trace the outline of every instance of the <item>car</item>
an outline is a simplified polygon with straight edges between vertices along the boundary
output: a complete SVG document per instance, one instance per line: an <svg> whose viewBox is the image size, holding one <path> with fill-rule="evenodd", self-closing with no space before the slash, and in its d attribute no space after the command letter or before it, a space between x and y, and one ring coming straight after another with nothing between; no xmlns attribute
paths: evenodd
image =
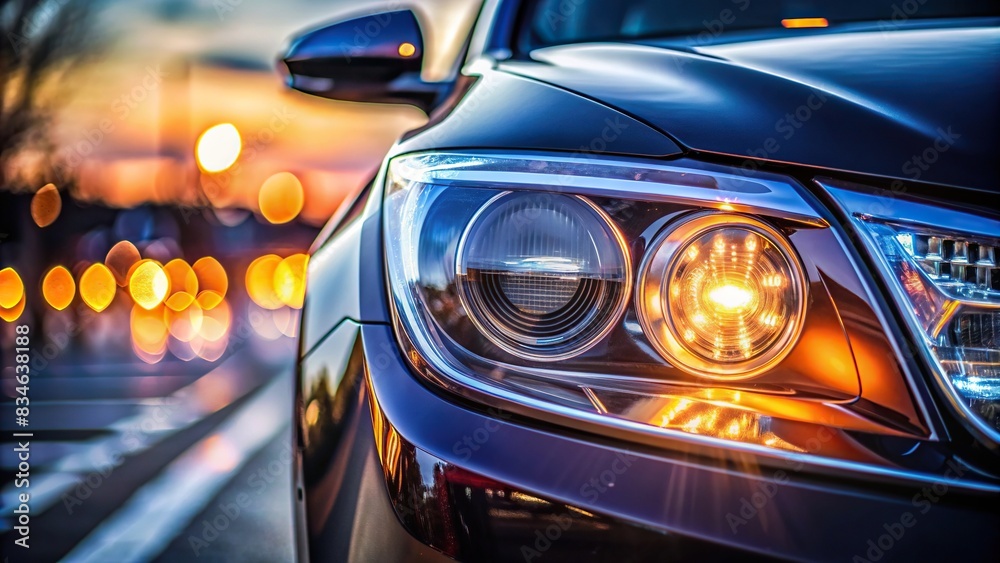
<svg viewBox="0 0 1000 563"><path fill-rule="evenodd" d="M649 0L487 0L448 79L432 83L420 77L426 48L416 13L404 8L332 23L293 38L279 64L288 87L339 101L410 104L427 112L429 121L394 144L372 181L332 217L311 248L296 381L294 492L298 557L319 561L649 561L726 558L813 560L994 560L1000 546L1000 170L1000 20L995 2L921 0L655 2Z"/></svg>

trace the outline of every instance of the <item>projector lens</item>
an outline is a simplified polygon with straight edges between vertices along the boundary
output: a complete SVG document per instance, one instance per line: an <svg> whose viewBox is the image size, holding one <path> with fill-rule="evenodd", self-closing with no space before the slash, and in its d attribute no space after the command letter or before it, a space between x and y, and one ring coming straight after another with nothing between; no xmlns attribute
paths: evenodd
<svg viewBox="0 0 1000 563"><path fill-rule="evenodd" d="M640 274L639 318L661 355L681 369L701 376L732 378L750 377L768 369L784 356L795 342L804 312L805 284L798 261L784 236L768 225L755 219L737 215L711 213L698 215L661 234L651 245Z"/></svg>
<svg viewBox="0 0 1000 563"><path fill-rule="evenodd" d="M608 332L624 310L629 292L631 273L622 238L603 211L582 197L546 193L504 192L486 203L474 217L459 244L456 270L460 296L471 321L498 347L516 356L542 361L565 359L581 353L595 344Z"/></svg>

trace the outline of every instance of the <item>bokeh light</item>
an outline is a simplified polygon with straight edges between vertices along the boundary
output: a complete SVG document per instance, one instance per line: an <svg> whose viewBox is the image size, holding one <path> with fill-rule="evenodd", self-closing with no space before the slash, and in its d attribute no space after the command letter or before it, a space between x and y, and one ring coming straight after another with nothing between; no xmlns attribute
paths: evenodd
<svg viewBox="0 0 1000 563"><path fill-rule="evenodd" d="M178 258L167 263L163 268L164 272L170 280L170 292L185 292L193 296L197 295L199 287L198 278L190 265L182 259Z"/></svg>
<svg viewBox="0 0 1000 563"><path fill-rule="evenodd" d="M414 55L416 51L415 47L412 43L404 42L399 45L398 50L399 55L403 57L410 57Z"/></svg>
<svg viewBox="0 0 1000 563"><path fill-rule="evenodd" d="M62 203L60 193L53 183L48 183L36 192L32 198L30 206L30 211L33 221L40 227L46 227L52 224L59 216L62 208Z"/></svg>
<svg viewBox="0 0 1000 563"><path fill-rule="evenodd" d="M203 320L203 312L197 301L192 298L187 300L187 306L180 310L176 310L168 304L164 311L164 315L170 335L179 341L185 343L189 342L196 337L201 329Z"/></svg>
<svg viewBox="0 0 1000 563"><path fill-rule="evenodd" d="M185 310L188 307L195 301L195 297L189 293L183 291L176 292L171 295L164 301L164 305L169 309L178 312Z"/></svg>
<svg viewBox="0 0 1000 563"><path fill-rule="evenodd" d="M7 322L14 322L20 317L24 310L26 302L26 297L23 293L20 299L12 308L0 308L0 318Z"/></svg>
<svg viewBox="0 0 1000 563"><path fill-rule="evenodd" d="M203 310L212 310L224 301L224 297L212 290L204 290L198 294L197 299Z"/></svg>
<svg viewBox="0 0 1000 563"><path fill-rule="evenodd" d="M132 309L130 317L130 323L132 347L136 356L147 363L154 364L162 360L166 353L169 335L166 323L164 319L164 307L155 307L149 311L136 304Z"/></svg>
<svg viewBox="0 0 1000 563"><path fill-rule="evenodd" d="M207 290L215 293L221 298L226 296L228 288L228 277L224 268L214 257L208 256L198 260L193 264L192 268L197 277L201 291Z"/></svg>
<svg viewBox="0 0 1000 563"><path fill-rule="evenodd" d="M129 281L129 292L136 304L149 311L162 303L170 289L170 281L163 269L157 262L148 259L140 262L135 268Z"/></svg>
<svg viewBox="0 0 1000 563"><path fill-rule="evenodd" d="M84 303L97 312L105 310L112 302L116 293L117 285L113 274L104 264L96 263L86 269L79 281L79 292Z"/></svg>
<svg viewBox="0 0 1000 563"><path fill-rule="evenodd" d="M18 273L11 266L0 270L0 309L11 309L21 301L24 296L24 288L23 283Z"/></svg>
<svg viewBox="0 0 1000 563"><path fill-rule="evenodd" d="M196 144L196 160L203 171L211 173L221 172L231 167L237 160L242 149L242 140L236 127L230 123L222 123L211 127L202 133Z"/></svg>
<svg viewBox="0 0 1000 563"><path fill-rule="evenodd" d="M8 322L13 322L19 318L25 308L26 298L23 283L18 273L13 268L10 267L0 270L0 318Z"/></svg>
<svg viewBox="0 0 1000 563"><path fill-rule="evenodd" d="M272 318L273 324L282 335L291 338L295 338L298 333L298 326L299 316L298 312L287 307L283 307L272 312Z"/></svg>
<svg viewBox="0 0 1000 563"><path fill-rule="evenodd" d="M139 262L141 257L137 248L130 241L124 240L114 245L108 253L105 259L105 264L114 276L117 284L121 287L126 287L128 284L128 276L133 266Z"/></svg>
<svg viewBox="0 0 1000 563"><path fill-rule="evenodd" d="M199 336L206 341L211 342L217 342L228 334L229 329L231 325L231 310L227 302L221 300L216 306L210 309L203 309L203 317L201 326L199 332Z"/></svg>
<svg viewBox="0 0 1000 563"><path fill-rule="evenodd" d="M301 309L304 302L306 273L308 262L308 254L294 254L282 260L275 270L274 277L274 288L277 295L282 302L292 308Z"/></svg>
<svg viewBox="0 0 1000 563"><path fill-rule="evenodd" d="M76 284L70 272L64 266L56 266L49 271L43 279L42 286L43 297L50 306L57 310L63 310L71 304L76 292Z"/></svg>
<svg viewBox="0 0 1000 563"><path fill-rule="evenodd" d="M272 310L280 308L284 305L282 301L275 291L274 284L275 272L282 259L276 255L270 254L255 259L247 269L245 281L247 292L254 303L265 309Z"/></svg>
<svg viewBox="0 0 1000 563"><path fill-rule="evenodd" d="M262 185L259 193L258 202L261 213L271 224L282 224L291 221L297 217L302 210L304 203L304 190L300 181L295 175L288 172L280 172L269 177Z"/></svg>

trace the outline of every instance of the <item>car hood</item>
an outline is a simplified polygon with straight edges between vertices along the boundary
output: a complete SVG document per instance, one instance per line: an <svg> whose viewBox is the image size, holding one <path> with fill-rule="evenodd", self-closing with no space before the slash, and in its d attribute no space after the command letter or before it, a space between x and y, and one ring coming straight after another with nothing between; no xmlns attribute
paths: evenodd
<svg viewBox="0 0 1000 563"><path fill-rule="evenodd" d="M957 28L831 33L700 46L683 50L653 45L607 43L561 46L532 51L532 61L506 62L499 68L558 86L609 105L648 123L689 149L807 165L899 179L1000 191L1000 27L963 27Z"/></svg>

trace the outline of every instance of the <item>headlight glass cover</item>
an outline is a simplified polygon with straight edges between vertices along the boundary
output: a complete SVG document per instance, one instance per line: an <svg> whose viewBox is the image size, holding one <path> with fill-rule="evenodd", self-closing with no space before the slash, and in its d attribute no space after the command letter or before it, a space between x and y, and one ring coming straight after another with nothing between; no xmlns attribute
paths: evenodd
<svg viewBox="0 0 1000 563"><path fill-rule="evenodd" d="M894 358L885 356L886 341L852 265L837 235L788 178L687 161L667 163L534 154L436 153L398 155L387 164L384 224L388 274L397 333L413 368L437 384L479 401L603 428L624 428L651 439L667 435L766 451L783 450L870 461L871 457L858 435L909 443L932 435L922 408L910 392L909 381ZM811 447L820 428L834 430L819 452ZM846 320L838 312L841 308L853 312Z"/></svg>
<svg viewBox="0 0 1000 563"><path fill-rule="evenodd" d="M873 257L918 345L917 353L924 356L946 395L973 426L996 441L1000 441L1000 265L997 254L1000 243L1000 218L985 211L975 212L900 194L834 181L820 182L843 208Z"/></svg>

